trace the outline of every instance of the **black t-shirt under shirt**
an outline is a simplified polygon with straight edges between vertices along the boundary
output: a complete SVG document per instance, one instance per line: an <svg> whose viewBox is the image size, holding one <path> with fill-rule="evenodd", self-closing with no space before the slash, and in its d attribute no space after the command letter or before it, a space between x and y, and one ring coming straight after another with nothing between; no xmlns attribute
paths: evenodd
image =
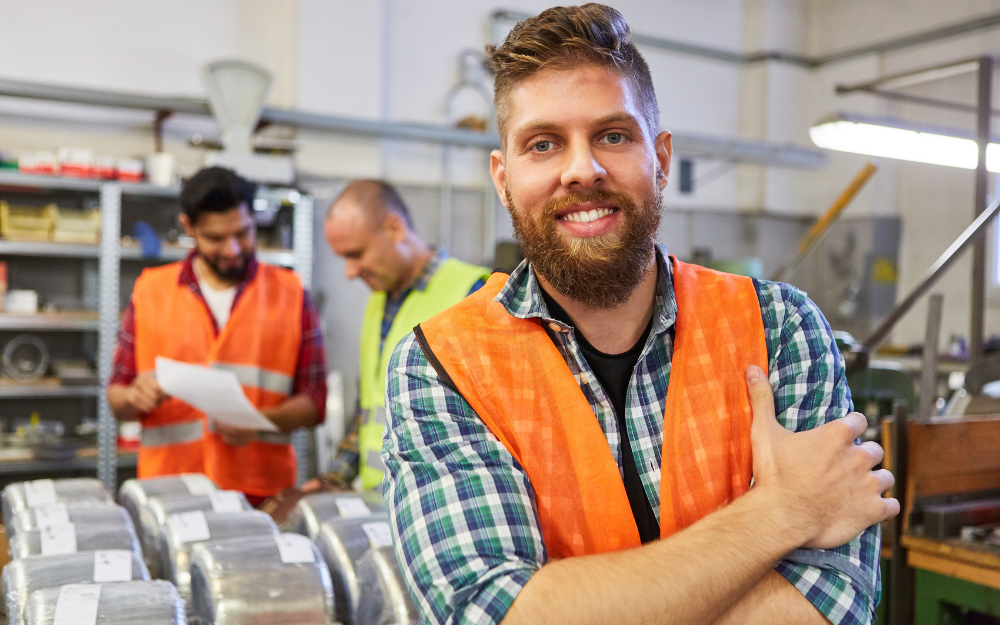
<svg viewBox="0 0 1000 625"><path fill-rule="evenodd" d="M658 523L645 492L632 450L625 419L628 389L631 377L652 327L652 317L639 340L626 352L614 355L606 354L594 348L577 328L575 335L583 355L613 406L620 435L624 485L642 544L658 539L660 532ZM553 318L571 326L572 322L565 310L546 293L544 289L540 289L549 311Z"/></svg>

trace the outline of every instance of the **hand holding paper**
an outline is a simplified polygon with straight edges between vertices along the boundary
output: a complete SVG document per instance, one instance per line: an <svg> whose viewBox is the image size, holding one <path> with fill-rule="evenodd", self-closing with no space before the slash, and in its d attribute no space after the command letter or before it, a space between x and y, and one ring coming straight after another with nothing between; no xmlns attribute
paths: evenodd
<svg viewBox="0 0 1000 625"><path fill-rule="evenodd" d="M280 430L275 424L260 413L250 402L244 393L235 374L231 372L185 363L162 357L156 357L156 379L163 391L169 395L187 403L205 413L211 421L217 421L235 428L275 432Z"/></svg>

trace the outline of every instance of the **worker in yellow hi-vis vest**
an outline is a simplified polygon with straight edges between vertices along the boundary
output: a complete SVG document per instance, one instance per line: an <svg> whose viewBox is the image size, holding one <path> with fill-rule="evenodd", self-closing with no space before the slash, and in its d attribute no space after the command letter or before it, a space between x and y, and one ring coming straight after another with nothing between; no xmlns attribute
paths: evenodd
<svg viewBox="0 0 1000 625"><path fill-rule="evenodd" d="M331 470L319 479L329 486L347 488L359 474L362 488L369 489L381 486L384 468L379 458L385 421L385 378L389 358L396 344L418 324L447 309L484 285L490 270L459 261L426 244L414 229L409 211L396 190L382 181L359 180L350 183L331 204L325 226L325 235L333 251L345 260L345 273L348 279L362 278L372 290L364 316L360 340L360 413L356 416L352 430L343 440L335 456Z"/></svg>

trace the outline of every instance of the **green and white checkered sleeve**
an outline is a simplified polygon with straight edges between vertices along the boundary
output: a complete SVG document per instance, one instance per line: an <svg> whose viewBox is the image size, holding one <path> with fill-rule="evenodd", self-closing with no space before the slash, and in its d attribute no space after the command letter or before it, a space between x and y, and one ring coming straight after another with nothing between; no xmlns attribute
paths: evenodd
<svg viewBox="0 0 1000 625"><path fill-rule="evenodd" d="M407 584L426 624L463 623L490 624L501 622L519 592L546 560L532 489L525 472L462 397L444 385L411 333L398 344L389 363L386 400L388 419L381 456L387 468L383 485L384 497L389 510L395 549Z"/></svg>
<svg viewBox="0 0 1000 625"><path fill-rule="evenodd" d="M778 421L789 430L804 431L842 417L853 409L842 357L833 338L831 329L819 309L799 290L786 284L759 282L758 287L770 357L770 380L774 393ZM836 549L822 550L798 549L787 555L776 569L835 625L864 625L873 622L875 607L880 599L880 528L875 524L850 542Z"/></svg>

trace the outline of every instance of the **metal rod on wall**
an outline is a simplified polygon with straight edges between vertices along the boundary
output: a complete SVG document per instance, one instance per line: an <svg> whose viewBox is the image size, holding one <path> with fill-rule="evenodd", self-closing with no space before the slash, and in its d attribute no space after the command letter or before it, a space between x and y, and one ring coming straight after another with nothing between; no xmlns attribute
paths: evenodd
<svg viewBox="0 0 1000 625"><path fill-rule="evenodd" d="M978 150L978 160L975 176L975 193L974 216L979 217L987 203L988 181L988 171L986 165L986 153L990 138L992 102L993 57L985 56L979 61L978 84L978 104L976 137ZM983 350L986 280L986 246L981 239L974 244L973 255L970 332L970 363L973 367L983 359Z"/></svg>

